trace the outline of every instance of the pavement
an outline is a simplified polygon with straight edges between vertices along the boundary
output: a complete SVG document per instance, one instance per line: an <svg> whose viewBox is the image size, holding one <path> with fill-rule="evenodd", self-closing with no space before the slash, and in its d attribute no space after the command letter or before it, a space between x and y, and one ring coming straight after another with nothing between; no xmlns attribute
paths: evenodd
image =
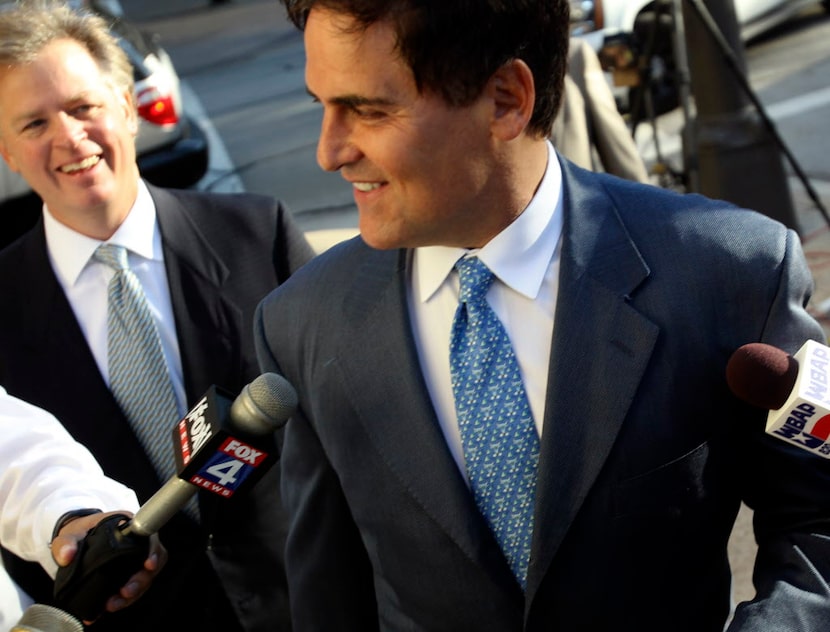
<svg viewBox="0 0 830 632"><path fill-rule="evenodd" d="M808 309L822 325L826 334L830 340L830 219L826 218L815 206L803 193L796 191L793 195L797 211L797 218L801 219L806 228L801 234L802 246L816 286ZM825 209L830 208L830 182L813 181L813 186L823 204Z"/></svg>

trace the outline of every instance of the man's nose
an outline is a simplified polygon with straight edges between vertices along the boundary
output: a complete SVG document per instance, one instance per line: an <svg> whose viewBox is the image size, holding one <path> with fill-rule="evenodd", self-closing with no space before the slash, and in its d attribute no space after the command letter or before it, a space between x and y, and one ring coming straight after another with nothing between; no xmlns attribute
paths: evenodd
<svg viewBox="0 0 830 632"><path fill-rule="evenodd" d="M348 164L355 163L362 155L355 145L354 133L345 116L337 111L324 111L323 119L317 149L317 162L324 171L336 171Z"/></svg>
<svg viewBox="0 0 830 632"><path fill-rule="evenodd" d="M83 122L67 114L61 113L58 118L57 141L65 145L70 148L76 148L87 136L86 129Z"/></svg>

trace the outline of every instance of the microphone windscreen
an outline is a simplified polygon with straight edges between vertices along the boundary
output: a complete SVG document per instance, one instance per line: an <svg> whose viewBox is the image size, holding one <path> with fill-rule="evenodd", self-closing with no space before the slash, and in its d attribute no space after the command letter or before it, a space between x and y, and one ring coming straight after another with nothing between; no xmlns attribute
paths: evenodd
<svg viewBox="0 0 830 632"><path fill-rule="evenodd" d="M274 373L264 373L250 383L250 397L262 413L271 419L284 420L290 417L294 412L298 404L296 391L290 383L281 375Z"/></svg>
<svg viewBox="0 0 830 632"><path fill-rule="evenodd" d="M258 377L245 387L233 403L231 409L231 417L236 428L243 431L258 435L270 433L275 431L284 425L289 417L294 414L298 404L298 396L292 385L281 375L274 373L265 373Z"/></svg>
<svg viewBox="0 0 830 632"><path fill-rule="evenodd" d="M727 364L726 377L729 387L736 396L753 406L769 410L777 410L785 404L794 387L798 374L798 363L791 355L773 346L761 343L751 343L742 346L733 353Z"/></svg>
<svg viewBox="0 0 830 632"><path fill-rule="evenodd" d="M83 632L84 628L80 621L66 612L57 608L40 604L32 604L23 614L17 625L13 628L11 632Z"/></svg>

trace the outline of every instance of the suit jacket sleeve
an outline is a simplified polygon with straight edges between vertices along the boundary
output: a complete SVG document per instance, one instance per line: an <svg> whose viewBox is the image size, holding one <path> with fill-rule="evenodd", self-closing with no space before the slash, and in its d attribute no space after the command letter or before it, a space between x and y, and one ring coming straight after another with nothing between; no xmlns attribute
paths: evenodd
<svg viewBox="0 0 830 632"><path fill-rule="evenodd" d="M754 600L739 605L729 628L730 632L781 630L825 630L830 619L830 541L830 462L767 435L747 431L743 436L751 443L744 457L736 457L734 465L742 474L745 503L754 510L754 528L758 549L753 578L757 593ZM812 281L795 233L787 231L785 256L780 266L779 285L761 337L764 342L793 351L807 338L825 340L804 308L812 291ZM757 411L747 407L744 418L762 425Z"/></svg>

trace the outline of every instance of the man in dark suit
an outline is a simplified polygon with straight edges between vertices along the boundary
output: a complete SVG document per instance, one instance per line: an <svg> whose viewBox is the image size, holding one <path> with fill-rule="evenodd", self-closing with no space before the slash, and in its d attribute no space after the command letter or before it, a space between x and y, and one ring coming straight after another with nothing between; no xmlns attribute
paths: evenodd
<svg viewBox="0 0 830 632"><path fill-rule="evenodd" d="M793 352L808 338L823 339L821 328L804 310L812 284L795 233L759 214L698 196L684 196L579 168L560 158L546 139L561 93L569 43L567 1L441 3L287 0L289 15L304 31L307 88L324 109L317 161L353 183L362 235L321 254L262 302L254 333L262 369L281 371L299 392L299 410L285 427L281 466L283 499L290 517L286 560L294 630L548 631L555 630L722 631L730 612L729 536L742 498L753 509L759 550L755 573L756 599L737 607L730 630L825 630L830 616L830 474L828 462L764 434L764 412L739 401L726 386L725 366L737 347L757 339ZM509 337L526 395L510 395L521 423L504 424L512 411L470 419L477 398L500 410L512 361L488 309L495 313ZM492 430L492 448L515 426L516 442L504 450L531 445L519 459L482 459L478 430ZM487 278L483 265L496 275L483 306L467 277ZM492 368L478 353L499 356L498 385L465 368ZM490 482L482 474L481 463L507 473ZM498 345L477 337L482 320ZM471 399L464 388L481 381L486 388ZM503 494L494 500L489 488L505 483ZM515 497L515 513L498 511ZM520 518L528 503L533 516Z"/></svg>
<svg viewBox="0 0 830 632"><path fill-rule="evenodd" d="M38 226L0 254L0 381L9 392L50 411L94 454L108 475L132 487L143 503L165 479L153 465L110 388L113 364L107 341L108 280L116 273L93 257L102 242L126 248L129 265L140 282L159 335L179 415L197 402L212 383L235 393L259 374L252 339L253 314L258 301L312 256L311 249L282 206L270 198L251 195L226 196L158 189L140 180L135 161L134 137L137 124L131 68L101 19L80 15L64 7L41 9L21 7L0 14L0 152L11 168L21 173L44 201L44 215ZM284 531L277 470L273 470L249 492L226 501L201 493L197 514L181 512L160 532L170 557L165 571L135 609L102 618L95 629L145 630L154 625L201 630L267 630L290 629L282 552ZM39 586L13 562L11 573L37 601L48 601L50 583ZM175 413L159 425L165 438L178 419Z"/></svg>

